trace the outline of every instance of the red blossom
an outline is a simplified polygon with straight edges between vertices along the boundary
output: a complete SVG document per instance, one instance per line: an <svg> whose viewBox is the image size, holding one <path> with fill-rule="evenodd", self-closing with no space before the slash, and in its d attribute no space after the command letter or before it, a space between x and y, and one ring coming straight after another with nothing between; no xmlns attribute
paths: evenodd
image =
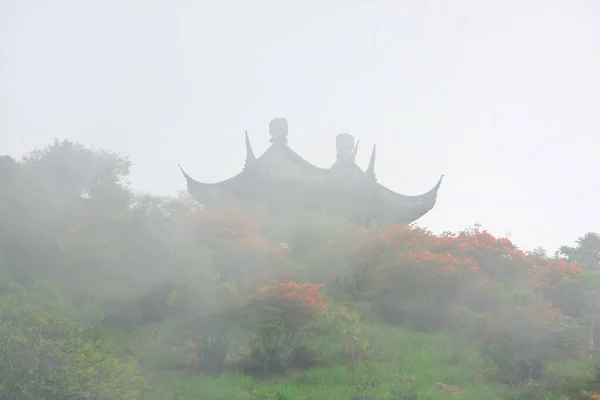
<svg viewBox="0 0 600 400"><path fill-rule="evenodd" d="M269 284L258 288L258 291L270 301L277 304L283 304L289 306L298 306L309 310L315 315L321 312L325 307L325 301L322 292L324 285L320 284L306 283L300 283L289 280L283 280L269 279Z"/></svg>
<svg viewBox="0 0 600 400"><path fill-rule="evenodd" d="M356 226L328 240L330 256L337 260L344 260L349 263L372 265L387 263L400 271L418 271L425 274L429 279L441 284L451 278L455 281L471 277L473 283L485 289L490 296L494 294L494 284L528 285L535 288L553 286L562 279L578 276L583 270L579 265L560 259L529 256L506 238L496 238L488 232L477 229L472 229L455 234L446 232L438 236L426 230L404 225L391 225L374 229L366 229ZM287 250L270 242L262 236L257 223L235 211L216 213L203 213L195 218L194 226L212 241L225 244L240 254L259 254L286 262L288 254ZM267 285L261 288L262 294L286 303L313 307L318 310L324 303L320 291L323 286L306 283L295 283L292 276L287 276L284 280L278 281L271 280ZM560 313L550 305L544 308L536 308L535 312L551 319L560 318Z"/></svg>

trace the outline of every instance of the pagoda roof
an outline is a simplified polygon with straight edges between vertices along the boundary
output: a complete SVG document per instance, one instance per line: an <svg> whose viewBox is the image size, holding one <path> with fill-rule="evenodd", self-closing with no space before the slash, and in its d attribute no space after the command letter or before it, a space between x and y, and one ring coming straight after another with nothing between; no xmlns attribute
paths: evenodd
<svg viewBox="0 0 600 400"><path fill-rule="evenodd" d="M212 183L201 182L194 179L179 166L187 182L188 191L195 200L203 204L218 200L225 195L265 203L285 203L302 207L320 208L343 213L350 217L373 218L378 220L411 223L422 217L434 207L443 174L432 189L420 195L406 195L395 192L377 182L375 174L375 146L372 152L368 168L364 172L355 162L359 141L355 145L353 136L346 134L341 134L336 137L337 159L329 168L318 167L303 158L287 144L287 121L282 118L276 118L270 122L271 146L259 157L255 157L247 131L245 135L246 149L246 160L243 170L234 176L223 181Z"/></svg>

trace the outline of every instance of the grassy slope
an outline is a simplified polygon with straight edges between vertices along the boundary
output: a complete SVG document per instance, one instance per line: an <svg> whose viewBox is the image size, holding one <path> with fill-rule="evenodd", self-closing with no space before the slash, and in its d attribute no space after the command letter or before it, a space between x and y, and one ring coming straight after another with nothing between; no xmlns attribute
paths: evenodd
<svg viewBox="0 0 600 400"><path fill-rule="evenodd" d="M365 331L372 345L368 359L358 363L353 368L335 360L340 349L336 345L335 338L323 338L322 346L324 359L329 360L324 366L310 370L290 372L285 376L257 379L230 372L217 377L210 377L178 370L169 371L168 364L174 364L181 354L181 350L148 343L144 346L138 345L135 351L143 364L154 372L148 372L150 385L146 400L190 400L194 399L221 400L290 399L332 400L369 399L375 400L444 399L451 398L434 387L435 382L459 386L463 391L453 399L510 399L511 388L484 381L482 362L476 350L460 344L452 337L436 334L413 333L403 329L380 325L364 325ZM411 397L411 391L418 390L419 397ZM361 393L369 397L359 397Z"/></svg>

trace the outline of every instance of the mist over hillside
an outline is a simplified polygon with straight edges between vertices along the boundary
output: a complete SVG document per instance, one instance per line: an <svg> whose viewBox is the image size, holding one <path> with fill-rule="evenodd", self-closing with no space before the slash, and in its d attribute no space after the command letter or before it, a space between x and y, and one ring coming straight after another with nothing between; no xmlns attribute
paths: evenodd
<svg viewBox="0 0 600 400"><path fill-rule="evenodd" d="M600 2L326 0L229 2L174 0L82 1L0 1L0 400L600 400L600 366L598 322L600 315L600 191L597 186L600 94Z"/></svg>
<svg viewBox="0 0 600 400"><path fill-rule="evenodd" d="M131 160L117 153L58 140L17 160L3 155L0 159L0 399L199 399L430 399L527 399L594 398L600 390L597 363L600 236L584 232L574 246L564 246L554 255L541 248L525 251L507 238L495 237L477 225L454 233L434 234L425 228L406 224L373 222L367 228L333 212L299 210L280 212L240 198L227 198L202 206L183 190L177 198L134 193L128 182Z"/></svg>

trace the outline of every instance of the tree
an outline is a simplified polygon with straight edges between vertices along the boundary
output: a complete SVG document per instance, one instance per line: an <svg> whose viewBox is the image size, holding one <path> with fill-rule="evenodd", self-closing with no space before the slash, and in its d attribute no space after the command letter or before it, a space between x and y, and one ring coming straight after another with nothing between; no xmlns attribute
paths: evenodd
<svg viewBox="0 0 600 400"><path fill-rule="evenodd" d="M109 151L88 149L77 143L56 140L53 144L42 149L29 152L19 163L7 157L0 158L0 173L7 177L0 189L0 257L13 271L13 277L23 283L30 283L38 279L51 276L57 261L55 256L57 241L57 232L69 225L72 220L82 224L106 220L109 216L126 211L131 194L125 185L131 163L127 158ZM23 270L22 265L28 265L29 271Z"/></svg>
<svg viewBox="0 0 600 400"><path fill-rule="evenodd" d="M577 240L575 246L561 246L557 253L558 256L561 256L571 262L576 262L581 264L588 269L600 269L600 234L591 232L588 232Z"/></svg>
<svg viewBox="0 0 600 400"><path fill-rule="evenodd" d="M56 139L53 144L43 149L33 151L24 156L22 163L25 168L33 169L37 178L38 190L43 187L42 193L48 196L44 200L52 202L55 206L66 203L65 207L72 206L74 202L84 197L99 200L122 203L129 201L129 194L124 187L130 171L131 163L127 158L111 151L103 150L88 149L78 143Z"/></svg>

